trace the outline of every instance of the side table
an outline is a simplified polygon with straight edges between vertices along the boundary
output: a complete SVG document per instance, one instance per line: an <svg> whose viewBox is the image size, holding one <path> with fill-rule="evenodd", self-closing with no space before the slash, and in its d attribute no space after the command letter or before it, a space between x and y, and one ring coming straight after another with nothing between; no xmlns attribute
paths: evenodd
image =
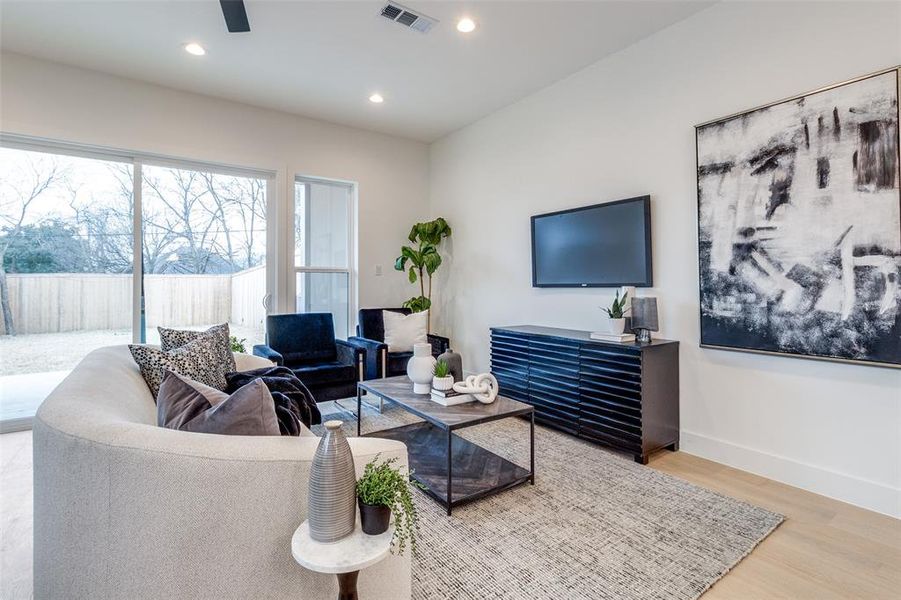
<svg viewBox="0 0 901 600"><path fill-rule="evenodd" d="M354 532L341 540L331 543L320 543L310 537L308 521L304 521L292 536L291 547L293 557L298 564L312 571L337 575L339 586L338 600L357 600L357 578L360 570L378 562L388 555L394 530L393 524L384 534L373 536L363 533L358 517Z"/></svg>

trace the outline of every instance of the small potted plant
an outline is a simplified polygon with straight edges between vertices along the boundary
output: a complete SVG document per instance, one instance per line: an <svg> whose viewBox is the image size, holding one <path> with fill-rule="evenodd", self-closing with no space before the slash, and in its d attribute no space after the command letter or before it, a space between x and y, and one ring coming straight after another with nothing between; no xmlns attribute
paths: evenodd
<svg viewBox="0 0 901 600"><path fill-rule="evenodd" d="M363 474L356 484L356 490L360 512L362 530L369 535L378 535L387 531L392 511L394 515L395 528L392 540L392 550L402 554L408 542L413 552L417 549L415 535L418 525L418 517L411 493L411 485L416 483L410 481L407 475L393 465L397 459L393 458L379 462L379 454L374 459L365 465Z"/></svg>
<svg viewBox="0 0 901 600"><path fill-rule="evenodd" d="M610 307L601 307L603 311L607 313L608 317L608 333L616 335L622 335L625 330L625 314L630 310L625 306L628 293L626 291L620 299L619 292L617 289L615 298Z"/></svg>
<svg viewBox="0 0 901 600"><path fill-rule="evenodd" d="M245 346L246 338L238 339L235 335L230 336L230 341L231 351L237 353L246 353L246 348Z"/></svg>
<svg viewBox="0 0 901 600"><path fill-rule="evenodd" d="M448 363L442 360L438 360L435 366L432 384L433 389L440 391L447 391L452 389L454 384L454 379L450 372L450 368Z"/></svg>

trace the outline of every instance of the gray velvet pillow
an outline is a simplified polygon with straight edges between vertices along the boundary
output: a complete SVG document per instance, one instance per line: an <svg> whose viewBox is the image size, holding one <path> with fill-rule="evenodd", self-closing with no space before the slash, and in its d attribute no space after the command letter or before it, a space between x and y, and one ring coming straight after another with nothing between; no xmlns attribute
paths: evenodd
<svg viewBox="0 0 901 600"><path fill-rule="evenodd" d="M257 378L230 395L194 381L166 369L157 400L158 426L190 432L236 435L266 435L279 436L280 432L272 397L262 380Z"/></svg>
<svg viewBox="0 0 901 600"><path fill-rule="evenodd" d="M210 336L216 338L216 345L219 351L220 359L223 363L225 372L233 372L237 370L234 356L231 350L229 323L222 324L213 326L204 331L180 330L161 327L157 327L160 339L160 350L167 352L184 346L203 336Z"/></svg>

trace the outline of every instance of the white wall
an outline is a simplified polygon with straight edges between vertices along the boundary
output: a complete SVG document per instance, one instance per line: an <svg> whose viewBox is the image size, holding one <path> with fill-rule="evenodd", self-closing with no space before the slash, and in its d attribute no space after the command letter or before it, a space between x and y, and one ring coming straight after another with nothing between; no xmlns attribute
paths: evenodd
<svg viewBox="0 0 901 600"><path fill-rule="evenodd" d="M450 333L469 370L488 369L488 327L528 323L584 329L596 328L611 291L531 289L529 214L651 193L653 206L655 288L642 293L660 297L662 336L681 341L681 425L683 450L888 514L901 515L901 370L699 349L694 124L901 63L901 3L770 3L718 4L431 145L431 213L447 217L454 228L449 261L440 284L439 331Z"/></svg>
<svg viewBox="0 0 901 600"><path fill-rule="evenodd" d="M287 220L286 204L293 202L293 178L295 174L352 181L359 183L359 306L396 306L412 294L402 275L389 269L412 224L428 216L428 150L426 144L171 89L4 52L0 59L0 131L237 166L258 168L277 172L279 220ZM385 265L385 276L375 277L375 264ZM290 240L282 239L289 257L294 251L286 247ZM289 304L280 310L294 310Z"/></svg>

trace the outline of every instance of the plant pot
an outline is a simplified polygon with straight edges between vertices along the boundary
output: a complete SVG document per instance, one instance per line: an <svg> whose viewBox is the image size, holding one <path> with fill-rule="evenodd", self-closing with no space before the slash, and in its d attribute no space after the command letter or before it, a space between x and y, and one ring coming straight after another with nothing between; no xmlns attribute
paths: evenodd
<svg viewBox="0 0 901 600"><path fill-rule="evenodd" d="M440 391L448 391L452 389L454 384L454 377L451 375L443 377L433 377L432 384L433 389Z"/></svg>
<svg viewBox="0 0 901 600"><path fill-rule="evenodd" d="M358 503L360 509L361 525L363 532L369 535L378 535L386 532L389 526L391 512L390 507L383 505L373 505L365 504L362 500L358 499Z"/></svg>
<svg viewBox="0 0 901 600"><path fill-rule="evenodd" d="M616 318L608 318L606 321L607 331L609 334L616 335L622 335L625 331L626 319L622 318L614 319Z"/></svg>
<svg viewBox="0 0 901 600"><path fill-rule="evenodd" d="M427 343L418 343L414 345L414 355L409 361L407 367L407 374L409 378L413 383L413 392L417 394L428 394L430 393L436 360L431 353L431 344Z"/></svg>

